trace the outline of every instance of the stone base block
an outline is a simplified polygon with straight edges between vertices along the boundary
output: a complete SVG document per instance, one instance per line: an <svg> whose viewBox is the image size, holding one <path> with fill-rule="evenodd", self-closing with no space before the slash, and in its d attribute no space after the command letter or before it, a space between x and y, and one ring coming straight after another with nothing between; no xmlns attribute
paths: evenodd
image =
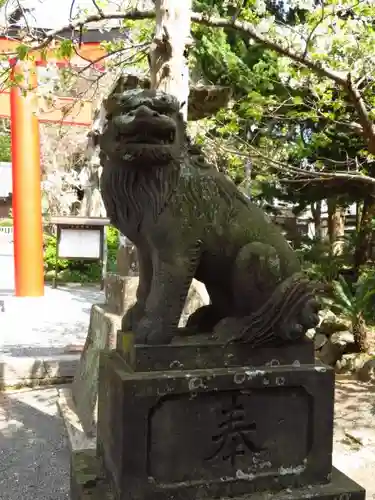
<svg viewBox="0 0 375 500"><path fill-rule="evenodd" d="M342 500L346 499L355 500L365 500L365 490L337 469L333 468L332 472L331 483L316 485L299 488L290 488L277 492L257 492L239 497L233 498L233 500L304 500L308 499L321 500ZM129 495L120 499L114 495L94 450L72 453L71 464L71 500L127 500L133 497ZM170 499L174 498L171 492Z"/></svg>
<svg viewBox="0 0 375 500"><path fill-rule="evenodd" d="M332 460L334 373L330 368L314 364L313 349L311 342L276 348L249 349L244 346L232 346L225 349L219 344L203 345L131 346L131 336L122 335L122 352L102 352L100 360L98 411L98 452L108 473L117 499L124 500L129 496L134 499L157 500L235 497L260 491L276 491L313 484L324 484L330 481Z"/></svg>
<svg viewBox="0 0 375 500"><path fill-rule="evenodd" d="M94 450L96 449L96 435L87 435L84 430L81 422L77 414L77 411L71 393L71 388L67 387L59 388L59 396L57 400L57 405L65 427L68 440L68 444L71 452Z"/></svg>
<svg viewBox="0 0 375 500"><path fill-rule="evenodd" d="M113 349L116 345L117 333L121 324L121 316L114 314L110 312L107 305L96 304L92 306L89 327L83 351L74 378L72 386L72 397L78 417L87 435L96 433L96 423L97 405L98 383L99 359L100 352L105 349Z"/></svg>
<svg viewBox="0 0 375 500"><path fill-rule="evenodd" d="M105 279L105 290L106 304L110 312L118 315L122 315L136 302L136 294L139 278L135 276L123 276L113 273L108 273Z"/></svg>

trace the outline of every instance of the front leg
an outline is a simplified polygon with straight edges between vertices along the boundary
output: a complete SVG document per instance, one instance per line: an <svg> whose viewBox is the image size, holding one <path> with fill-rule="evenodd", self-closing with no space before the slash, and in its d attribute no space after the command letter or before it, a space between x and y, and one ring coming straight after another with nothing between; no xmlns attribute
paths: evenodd
<svg viewBox="0 0 375 500"><path fill-rule="evenodd" d="M145 310L147 298L150 292L153 272L152 267L152 262L150 252L148 246L145 244L139 244L137 247L137 253L139 272L139 281L136 296L136 301L134 305L130 307L123 317L122 320L122 331L135 331L136 326L145 314Z"/></svg>
<svg viewBox="0 0 375 500"><path fill-rule="evenodd" d="M153 275L150 293L147 299L145 313L142 319L135 328L135 340L137 344L169 344L176 334L180 317L183 309L190 285L194 276L197 265L196 255L194 253L183 256L176 255L171 258L166 259L162 259L159 253L155 252L153 256Z"/></svg>

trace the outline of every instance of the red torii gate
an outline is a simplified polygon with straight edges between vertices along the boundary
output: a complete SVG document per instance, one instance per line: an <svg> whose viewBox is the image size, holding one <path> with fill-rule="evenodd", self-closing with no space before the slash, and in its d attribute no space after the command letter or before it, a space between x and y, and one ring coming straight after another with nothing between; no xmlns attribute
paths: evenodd
<svg viewBox="0 0 375 500"><path fill-rule="evenodd" d="M65 124L88 126L92 123L91 116L92 110L91 103L76 103L80 107L74 106L74 99L68 98L59 98L53 108L46 111L38 118L35 113L36 98L32 92L23 93L19 86L12 86L9 92L0 92L0 117L11 117L12 172L14 247L15 295L20 297L33 296L44 296L43 228L42 223L40 150L39 121L50 122L61 122ZM69 63L74 66L88 65L87 60L94 62L106 53L98 42L87 44L83 43L77 55L69 61L61 60L56 62L57 66L64 66ZM45 65L49 57L55 60L55 53L51 50L46 57L35 51L32 55L33 75L29 83L35 88L37 84L36 70L37 66ZM7 38L0 38L0 53L15 52L18 42ZM15 79L17 74L25 75L23 63L12 60L11 78ZM64 107L73 105L70 113L64 115ZM97 69L103 70L103 66Z"/></svg>

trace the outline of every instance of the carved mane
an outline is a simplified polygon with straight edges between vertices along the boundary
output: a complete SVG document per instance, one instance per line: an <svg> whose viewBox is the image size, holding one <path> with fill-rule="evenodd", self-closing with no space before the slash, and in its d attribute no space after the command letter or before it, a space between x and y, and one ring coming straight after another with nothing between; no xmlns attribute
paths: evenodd
<svg viewBox="0 0 375 500"><path fill-rule="evenodd" d="M101 181L101 189L104 203L107 213L113 224L119 228L124 234L138 232L144 221L155 221L163 210L177 185L180 173L180 159L157 165L155 157L155 163L144 168L123 162L113 163L110 159L106 158L101 160L104 165Z"/></svg>

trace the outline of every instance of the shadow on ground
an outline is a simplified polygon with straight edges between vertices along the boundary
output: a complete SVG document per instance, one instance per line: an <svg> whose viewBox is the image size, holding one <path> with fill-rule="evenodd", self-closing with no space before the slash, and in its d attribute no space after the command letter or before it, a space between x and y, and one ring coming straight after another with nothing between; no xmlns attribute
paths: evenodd
<svg viewBox="0 0 375 500"><path fill-rule="evenodd" d="M69 500L69 455L62 420L57 414L56 401L57 389L43 389L0 394L0 500Z"/></svg>
<svg viewBox="0 0 375 500"><path fill-rule="evenodd" d="M375 500L375 417L373 412L375 404L375 385L361 383L353 378L339 376L336 385L334 448L333 459L333 464L366 489L366 500Z"/></svg>
<svg viewBox="0 0 375 500"><path fill-rule="evenodd" d="M375 418L374 414L375 404L375 386L371 384L362 383L351 377L338 377L336 385L336 390L335 421L336 429L354 429L360 427L364 429L371 429L374 433L374 446L375 444Z"/></svg>

